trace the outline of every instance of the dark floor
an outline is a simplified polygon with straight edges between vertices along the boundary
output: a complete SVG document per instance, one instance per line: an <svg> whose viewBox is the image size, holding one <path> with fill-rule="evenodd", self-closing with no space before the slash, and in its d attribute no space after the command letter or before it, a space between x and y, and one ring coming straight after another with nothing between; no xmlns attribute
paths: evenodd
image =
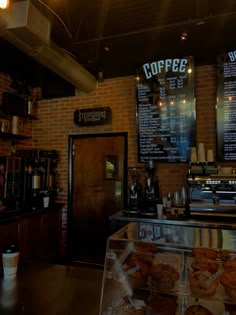
<svg viewBox="0 0 236 315"><path fill-rule="evenodd" d="M29 263L18 270L17 279L1 279L0 290L0 315L18 315L22 314L27 315L72 315L76 314L81 315L99 315L103 272L102 268L97 268L85 266L73 265L43 264Z"/></svg>

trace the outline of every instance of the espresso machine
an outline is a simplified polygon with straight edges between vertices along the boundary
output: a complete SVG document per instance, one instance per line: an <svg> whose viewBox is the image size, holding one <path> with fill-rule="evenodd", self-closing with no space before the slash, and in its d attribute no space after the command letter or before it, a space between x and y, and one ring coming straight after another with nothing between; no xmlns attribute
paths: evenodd
<svg viewBox="0 0 236 315"><path fill-rule="evenodd" d="M210 173L204 171L205 165L199 165L199 171L196 171L196 167L193 172L191 166L189 169L187 181L189 186L189 213L190 217L194 217L198 216L207 218L214 217L223 217L228 218L236 216L236 174L222 174L214 171Z"/></svg>
<svg viewBox="0 0 236 315"><path fill-rule="evenodd" d="M154 160L149 160L146 166L147 177L146 178L143 196L143 203L140 212L142 215L151 216L155 216L156 214L156 205L160 200L159 181L157 177L155 175Z"/></svg>

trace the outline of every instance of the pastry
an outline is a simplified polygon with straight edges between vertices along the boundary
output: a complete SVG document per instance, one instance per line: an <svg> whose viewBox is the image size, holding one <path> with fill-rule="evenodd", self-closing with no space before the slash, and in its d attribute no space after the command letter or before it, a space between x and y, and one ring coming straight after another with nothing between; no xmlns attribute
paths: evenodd
<svg viewBox="0 0 236 315"><path fill-rule="evenodd" d="M189 281L191 292L198 297L200 297L213 296L219 283L218 275L217 273L213 274L212 275L209 271L203 270L204 271L200 270L199 271L195 271L190 274L189 277Z"/></svg>
<svg viewBox="0 0 236 315"><path fill-rule="evenodd" d="M200 270L204 271L204 270L208 271L213 274L217 272L219 268L219 264L215 260L204 258L197 258L192 262L191 266L194 271L198 271Z"/></svg>
<svg viewBox="0 0 236 315"><path fill-rule="evenodd" d="M228 259L224 264L224 271L229 272L236 272L236 258L232 258L234 259Z"/></svg>
<svg viewBox="0 0 236 315"><path fill-rule="evenodd" d="M219 258L220 256L221 260L226 261L230 259L230 260L236 258L236 253L232 251L224 250L223 250L219 252Z"/></svg>
<svg viewBox="0 0 236 315"><path fill-rule="evenodd" d="M126 263L124 267L124 270L128 276L128 278L129 282L132 287L137 288L144 286L146 283L152 266L153 258L151 255L139 254L132 254L130 258Z"/></svg>
<svg viewBox="0 0 236 315"><path fill-rule="evenodd" d="M150 252L155 252L157 249L157 245L154 243L150 243L139 241L140 242L135 242L135 248L137 252L147 253Z"/></svg>
<svg viewBox="0 0 236 315"><path fill-rule="evenodd" d="M220 276L220 280L225 289L226 294L231 298L236 299L236 271L230 272L224 271Z"/></svg>
<svg viewBox="0 0 236 315"><path fill-rule="evenodd" d="M216 259L217 257L217 251L213 249L205 248L194 248L192 251L193 256L197 258Z"/></svg>
<svg viewBox="0 0 236 315"><path fill-rule="evenodd" d="M156 264L151 268L150 277L151 275L151 280L153 287L157 290L170 290L174 288L176 282L179 278L179 274L176 269L169 264Z"/></svg>
<svg viewBox="0 0 236 315"><path fill-rule="evenodd" d="M174 298L170 296L164 295L159 295L152 297L152 298L147 306L146 313L146 315L175 315L177 310L177 304Z"/></svg>
<svg viewBox="0 0 236 315"><path fill-rule="evenodd" d="M192 305L188 307L184 313L184 315L215 315L212 312L203 306L199 305Z"/></svg>

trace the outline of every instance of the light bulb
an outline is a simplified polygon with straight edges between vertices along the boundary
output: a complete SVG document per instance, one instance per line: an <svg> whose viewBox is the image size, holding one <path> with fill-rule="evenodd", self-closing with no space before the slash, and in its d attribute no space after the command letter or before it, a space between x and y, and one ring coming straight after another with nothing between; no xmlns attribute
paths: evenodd
<svg viewBox="0 0 236 315"><path fill-rule="evenodd" d="M0 9L4 9L8 8L9 4L9 0L0 0Z"/></svg>

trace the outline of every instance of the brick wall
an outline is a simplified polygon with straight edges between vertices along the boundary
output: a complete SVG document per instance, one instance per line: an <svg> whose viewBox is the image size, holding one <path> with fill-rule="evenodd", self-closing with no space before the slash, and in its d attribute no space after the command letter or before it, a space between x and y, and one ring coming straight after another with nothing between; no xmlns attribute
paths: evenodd
<svg viewBox="0 0 236 315"><path fill-rule="evenodd" d="M72 97L38 101L33 110L39 119L27 123L27 133L30 134L32 129L32 140L27 140L16 145L17 148L30 147L58 150L60 152L59 171L59 183L62 190L59 194L58 201L65 203L67 202L68 158L68 135L75 134L85 134L107 132L119 132L123 131L128 132L128 164L130 167L139 166L137 160L137 143L136 110L135 82L133 76L106 80L102 83L98 83L96 90L90 94L82 94ZM206 149L213 149L215 154L216 146L216 126L215 122L216 88L216 69L215 65L208 65L196 67L195 72L196 122L196 141L205 143ZM164 196L169 191L173 192L181 189L182 185L186 185L187 164L178 164L156 163L157 168L155 173L159 176L161 192ZM73 124L73 114L76 109L95 107L99 106L109 106L112 110L112 123L108 125L93 127L79 127ZM11 143L0 140L1 154L8 154L12 149ZM0 90L6 90L10 84L9 78L5 76L0 76Z"/></svg>

